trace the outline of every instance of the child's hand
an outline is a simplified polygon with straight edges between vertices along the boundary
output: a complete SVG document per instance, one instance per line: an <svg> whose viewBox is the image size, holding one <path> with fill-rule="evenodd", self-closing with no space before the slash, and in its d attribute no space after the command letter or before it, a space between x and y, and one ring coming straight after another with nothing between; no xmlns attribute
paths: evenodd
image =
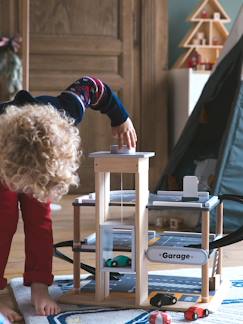
<svg viewBox="0 0 243 324"><path fill-rule="evenodd" d="M132 122L130 118L128 118L124 123L119 126L113 127L112 128L112 136L118 139L118 143L120 148L123 146L121 145L127 145L127 146L129 149L137 147L136 146L137 136Z"/></svg>

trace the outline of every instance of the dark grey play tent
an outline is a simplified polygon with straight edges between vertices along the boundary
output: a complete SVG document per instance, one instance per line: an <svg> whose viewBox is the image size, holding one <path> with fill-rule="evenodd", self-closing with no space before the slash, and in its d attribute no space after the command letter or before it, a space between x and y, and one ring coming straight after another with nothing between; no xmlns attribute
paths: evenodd
<svg viewBox="0 0 243 324"><path fill-rule="evenodd" d="M170 156L168 163L157 186L156 190L182 190L182 180L184 175L199 175L199 189L208 191L212 194L218 195L225 194L243 195L243 86L242 75L243 53L243 7L228 38L215 69L205 86L197 103L191 115L188 120L182 133ZM243 204L225 201L224 206L224 215L225 231L229 232L243 225Z"/></svg>

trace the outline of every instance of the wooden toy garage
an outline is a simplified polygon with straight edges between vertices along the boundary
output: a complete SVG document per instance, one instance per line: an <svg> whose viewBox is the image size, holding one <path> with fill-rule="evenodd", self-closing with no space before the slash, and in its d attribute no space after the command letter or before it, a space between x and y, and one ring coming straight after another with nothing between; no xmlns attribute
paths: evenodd
<svg viewBox="0 0 243 324"><path fill-rule="evenodd" d="M195 293L195 287L188 293L178 291L178 279L182 287L184 284L181 278L174 278L175 290L169 289L177 298L177 302L172 305L166 305L161 308L182 311L195 304L200 303L207 308L221 302L223 296L222 292L228 284L222 282L221 274L222 268L222 257L220 248L213 251L209 251L210 242L222 236L223 222L223 205L217 196L211 196L206 192L197 192L194 181L196 177L189 177L189 182L185 183L184 190L171 192L167 191L149 194L148 185L149 158L153 156L153 152L138 152L130 154L116 154L108 152L97 152L89 154L94 160L95 182L95 194L78 197L73 203L74 214L73 253L74 258L73 263L74 289L70 292L66 293L60 298L60 302L75 304L95 304L121 307L130 307L151 308L150 299L158 292L165 292L167 285L164 277L156 289L149 287L150 278L148 270L149 261L161 263L161 269L163 269L163 263L198 265L201 269L201 276L198 280L199 290ZM199 211L201 216L202 229L201 233L187 233L165 232L153 235L148 230L148 211L154 209L181 209ZM87 250L81 242L80 233L82 226L82 206L95 206L96 220L95 246L88 251L96 251L95 282L93 279L93 291L80 285L80 266ZM135 175L135 190L113 193L110 189L110 173L129 173ZM108 220L109 207L113 205L121 205L121 195L124 194L123 206L134 206L135 215L133 220L128 223ZM107 259L113 259L115 251L130 251L131 263L114 268L107 265ZM127 249L117 248L117 243L114 239L114 232L130 233L130 244ZM210 213L214 208L217 212L217 225L215 234L209 234ZM134 287L120 291L114 291L113 286L126 285L133 276ZM124 273L124 278L114 283L111 274ZM209 261L212 257L213 261L213 269L211 277L209 273ZM184 281L191 285L195 284L194 279L186 277ZM200 248L194 249L193 244L199 244Z"/></svg>

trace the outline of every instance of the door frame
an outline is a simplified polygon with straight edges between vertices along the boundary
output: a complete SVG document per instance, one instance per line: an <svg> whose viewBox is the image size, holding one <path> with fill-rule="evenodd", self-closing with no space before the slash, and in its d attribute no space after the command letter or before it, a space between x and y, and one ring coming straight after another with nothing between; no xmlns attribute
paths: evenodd
<svg viewBox="0 0 243 324"><path fill-rule="evenodd" d="M155 187L160 177L167 160L168 152L168 131L167 94L168 90L167 85L168 53L168 0L142 0L141 5L141 73L141 85L140 89L141 97L140 122L139 128L140 132L141 149L144 151L152 151L156 152L155 158L151 159L150 172L150 187Z"/></svg>

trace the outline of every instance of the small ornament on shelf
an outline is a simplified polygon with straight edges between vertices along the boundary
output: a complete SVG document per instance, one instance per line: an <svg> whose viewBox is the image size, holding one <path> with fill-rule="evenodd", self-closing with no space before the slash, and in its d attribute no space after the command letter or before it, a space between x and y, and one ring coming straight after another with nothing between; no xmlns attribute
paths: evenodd
<svg viewBox="0 0 243 324"><path fill-rule="evenodd" d="M188 67L193 69L196 70L198 65L201 63L201 55L195 50L197 49L194 49L191 54L188 61Z"/></svg>
<svg viewBox="0 0 243 324"><path fill-rule="evenodd" d="M200 39L196 38L194 38L192 42L194 46L195 45L200 45Z"/></svg>
<svg viewBox="0 0 243 324"><path fill-rule="evenodd" d="M205 33L203 32L199 32L195 35L197 36L192 39L192 44L198 46L202 45L206 45L207 44L207 40L205 36Z"/></svg>
<svg viewBox="0 0 243 324"><path fill-rule="evenodd" d="M183 223L182 219L177 218L175 217L172 218L171 217L169 222L170 230L175 231L176 231L180 229Z"/></svg>
<svg viewBox="0 0 243 324"><path fill-rule="evenodd" d="M203 61L204 67L205 65L205 70L208 71L212 70L213 64L213 63L208 61L207 59L204 63Z"/></svg>
<svg viewBox="0 0 243 324"><path fill-rule="evenodd" d="M219 44L219 40L218 37L214 36L216 37L213 37L212 41L212 45L216 46L221 44Z"/></svg>
<svg viewBox="0 0 243 324"><path fill-rule="evenodd" d="M206 45L207 41L206 38L202 38L204 39L201 39L201 45Z"/></svg>
<svg viewBox="0 0 243 324"><path fill-rule="evenodd" d="M206 19L209 17L207 10L203 9L205 10L202 10L201 14L201 18Z"/></svg>
<svg viewBox="0 0 243 324"><path fill-rule="evenodd" d="M214 12L213 17L214 20L220 20L221 17L220 12Z"/></svg>
<svg viewBox="0 0 243 324"><path fill-rule="evenodd" d="M197 70L200 71L205 71L206 69L205 70L205 65L202 61L198 66L197 64Z"/></svg>
<svg viewBox="0 0 243 324"><path fill-rule="evenodd" d="M200 40L205 38L205 33L203 32L198 32L197 34L197 38Z"/></svg>

